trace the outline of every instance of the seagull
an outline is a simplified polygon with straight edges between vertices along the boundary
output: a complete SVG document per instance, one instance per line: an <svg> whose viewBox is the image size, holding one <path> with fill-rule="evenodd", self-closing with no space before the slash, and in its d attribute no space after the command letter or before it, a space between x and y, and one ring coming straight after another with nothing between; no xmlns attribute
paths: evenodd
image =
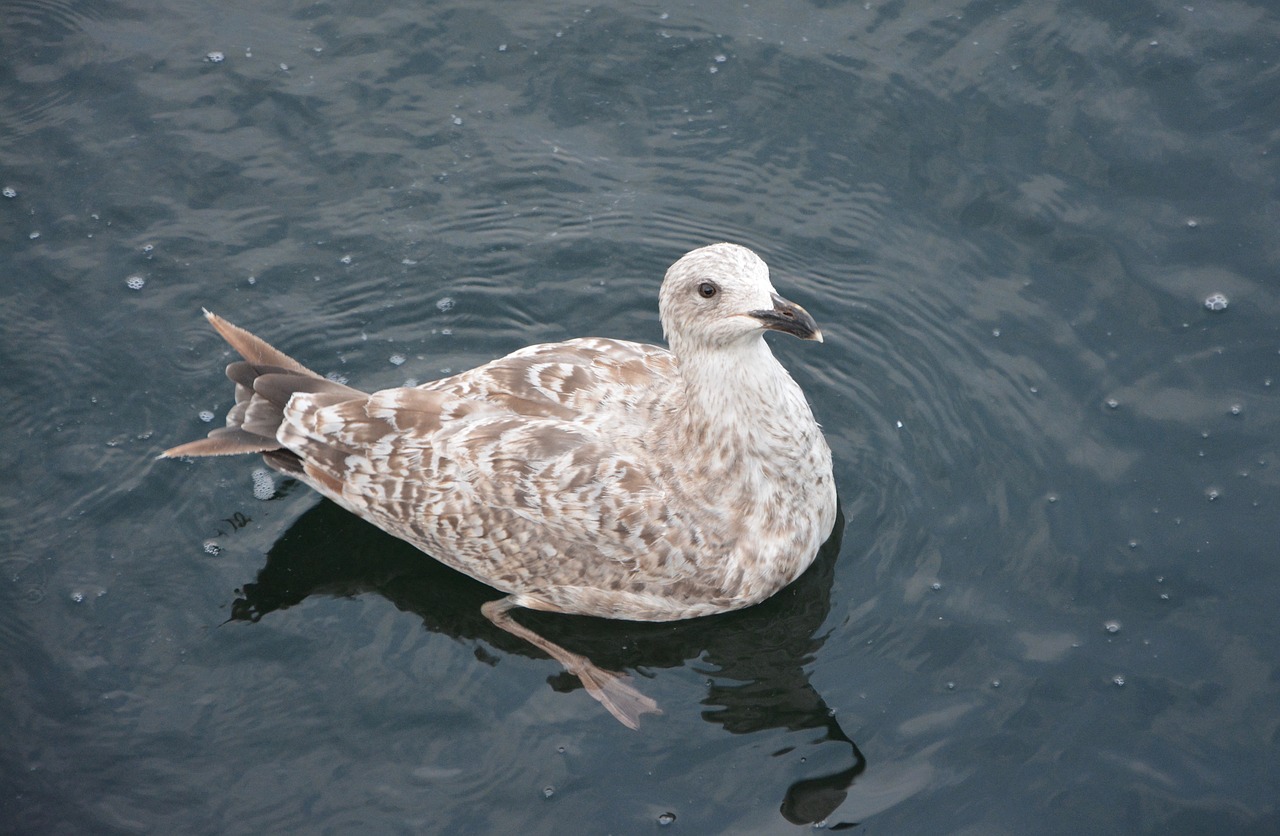
<svg viewBox="0 0 1280 836"><path fill-rule="evenodd" d="M634 621L676 621L735 610L761 602L792 582L810 565L835 524L837 499L830 451L805 396L762 338L768 330L822 343L822 334L810 313L775 292L766 263L746 247L722 242L690 251L667 271L659 293L660 318L669 349L623 340L589 337L530 346L473 369L425 384L367 393L317 374L252 334L205 310L206 319L242 358L225 369L237 396L222 428L160 454L165 458L261 454L267 464L449 566L506 594L481 608L491 623L533 645L561 664L622 724L637 729L641 715L661 710L623 674L602 669L517 622L510 611L520 608Z"/></svg>

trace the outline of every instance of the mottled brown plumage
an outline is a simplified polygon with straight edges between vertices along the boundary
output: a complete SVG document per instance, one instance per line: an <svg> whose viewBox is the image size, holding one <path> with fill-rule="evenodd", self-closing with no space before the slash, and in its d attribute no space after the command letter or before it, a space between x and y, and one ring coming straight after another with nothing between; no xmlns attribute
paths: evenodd
<svg viewBox="0 0 1280 836"><path fill-rule="evenodd" d="M161 454L168 457L257 453L349 510L441 561L508 594L483 608L489 620L547 652L582 680L587 690L628 727L658 707L621 676L601 669L517 624L508 612L515 607L642 621L676 620L732 610L760 602L790 582L810 564L834 524L836 510L830 453L802 393L763 342L767 328L821 341L821 335L808 313L774 293L765 264L746 248L720 243L688 253L669 270L660 291L660 313L671 350L625 341L594 338L531 346L477 368L419 386L366 393L323 378L249 333L206 311L209 321L244 359L226 369L237 390L225 427Z"/></svg>

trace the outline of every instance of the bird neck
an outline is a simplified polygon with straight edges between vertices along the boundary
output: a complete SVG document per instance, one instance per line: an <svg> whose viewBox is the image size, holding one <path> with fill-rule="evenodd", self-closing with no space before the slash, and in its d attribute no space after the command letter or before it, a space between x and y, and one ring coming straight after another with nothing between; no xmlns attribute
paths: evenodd
<svg viewBox="0 0 1280 836"><path fill-rule="evenodd" d="M710 351L697 351L678 354L685 386L685 402L681 421L687 442L702 450L733 450L741 454L777 455L798 443L811 444L809 428L817 429L812 414L799 387L773 355L762 336L758 335L740 343Z"/></svg>
<svg viewBox="0 0 1280 836"><path fill-rule="evenodd" d="M686 393L671 454L683 493L680 500L697 509L705 536L725 549L723 558L706 571L706 582L719 585L726 595L748 603L756 602L795 578L810 562L835 521L835 498L830 453L803 393L760 337L729 350L678 355Z"/></svg>

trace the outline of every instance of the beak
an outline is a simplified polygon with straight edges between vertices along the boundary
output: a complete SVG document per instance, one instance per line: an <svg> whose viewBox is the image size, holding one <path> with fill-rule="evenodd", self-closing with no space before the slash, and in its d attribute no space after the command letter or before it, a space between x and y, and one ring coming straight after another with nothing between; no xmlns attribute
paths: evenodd
<svg viewBox="0 0 1280 836"><path fill-rule="evenodd" d="M773 303L773 309L751 311L748 315L760 322L764 328L790 334L804 340L823 342L823 336L814 319L804 308L774 293L770 296Z"/></svg>

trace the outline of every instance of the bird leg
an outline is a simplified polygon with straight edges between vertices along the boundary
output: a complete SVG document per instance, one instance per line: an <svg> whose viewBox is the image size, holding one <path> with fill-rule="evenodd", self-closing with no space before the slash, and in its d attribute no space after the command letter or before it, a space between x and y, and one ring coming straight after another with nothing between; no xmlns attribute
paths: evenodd
<svg viewBox="0 0 1280 836"><path fill-rule="evenodd" d="M655 701L640 692L629 684L630 676L601 669L584 656L573 653L553 643L515 621L508 612L517 605L509 597L484 603L481 611L495 626L530 643L557 661L570 673L578 677L589 694L598 701L627 728L638 729L640 715L646 713L662 713Z"/></svg>

